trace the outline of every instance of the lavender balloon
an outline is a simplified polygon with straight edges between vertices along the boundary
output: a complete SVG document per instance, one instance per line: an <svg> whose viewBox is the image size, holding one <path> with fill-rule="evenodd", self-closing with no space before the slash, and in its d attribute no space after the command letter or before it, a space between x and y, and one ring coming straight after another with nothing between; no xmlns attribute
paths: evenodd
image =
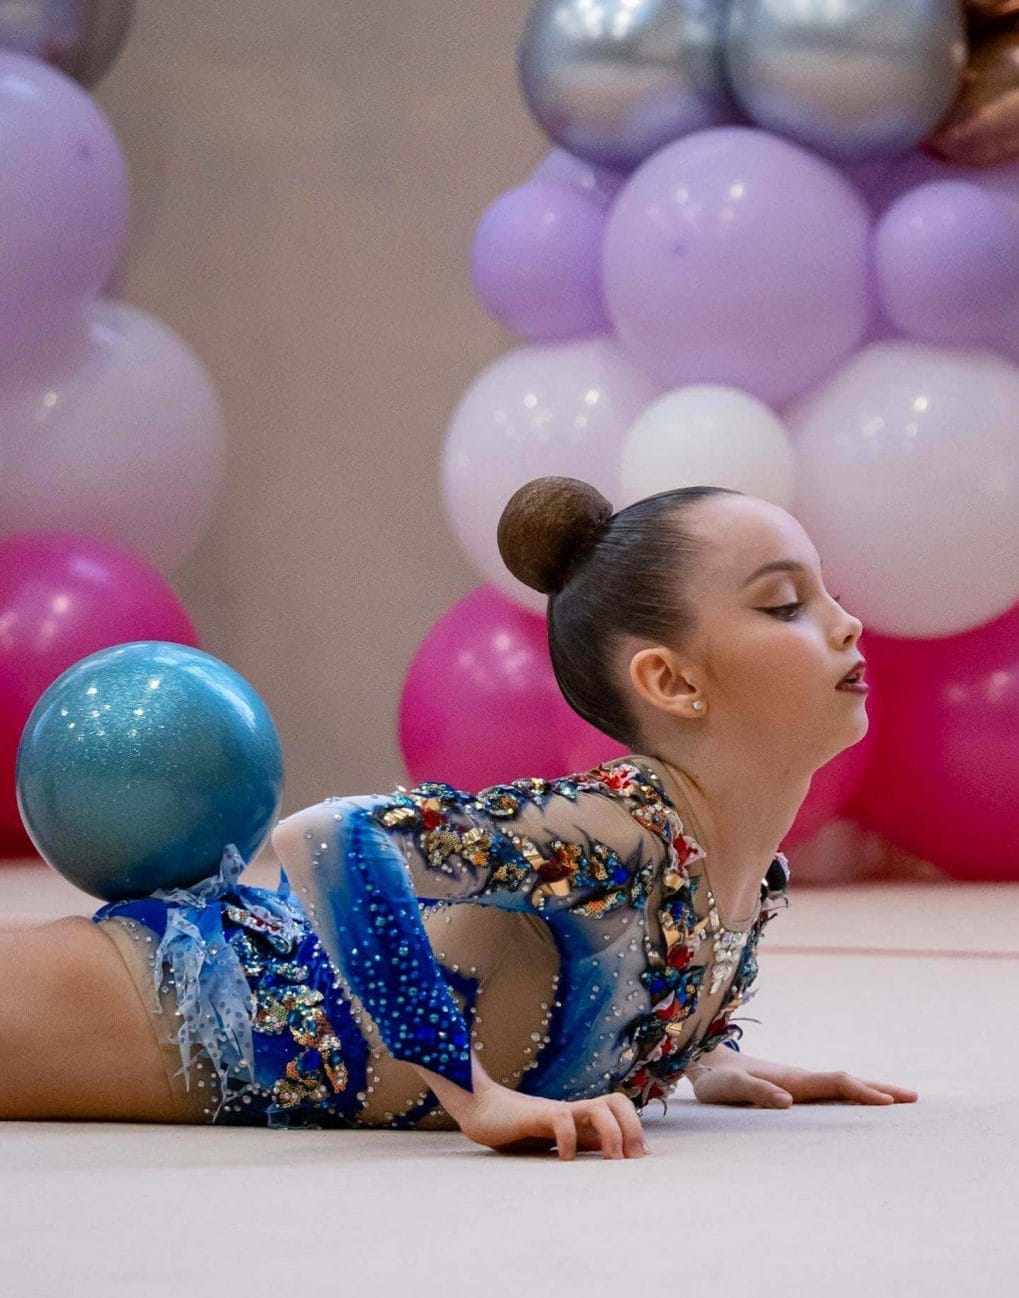
<svg viewBox="0 0 1019 1298"><path fill-rule="evenodd" d="M85 302L98 294L114 267L125 239L128 207L128 185L123 157L111 125L91 97L73 80L44 63L20 54L0 52L0 138L3 160L0 179L0 354L5 359L60 337L78 315Z"/></svg>
<svg viewBox="0 0 1019 1298"><path fill-rule="evenodd" d="M1019 213L1019 162L1010 162L1002 165L976 168L967 165L950 163L923 150L916 150L895 161L878 161L844 168L857 186L862 189L876 212L883 212L900 197L919 186L947 181L957 181L977 185L986 192L995 194L1009 207Z"/></svg>
<svg viewBox="0 0 1019 1298"><path fill-rule="evenodd" d="M750 127L721 127L695 133L660 150L636 171L618 196L608 222L603 257L604 292L608 311L619 337L639 365L665 384L712 382L742 388L768 402L784 400L819 381L853 350L864 334L870 313L867 277L869 213L863 198L833 165L789 141Z"/></svg>
<svg viewBox="0 0 1019 1298"><path fill-rule="evenodd" d="M899 198L884 215L875 235L875 259L883 310L899 329L915 338L946 343L996 342L1017 314L1017 285L1019 281L1019 216L999 196L973 183L953 181L922 185Z"/></svg>
<svg viewBox="0 0 1019 1298"><path fill-rule="evenodd" d="M532 181L501 196L484 214L474 238L472 264L475 287L491 313L515 333L539 341L563 340L608 331L600 284L600 254L606 219L604 208L576 188L564 184Z"/></svg>
<svg viewBox="0 0 1019 1298"><path fill-rule="evenodd" d="M619 190L626 182L629 172L597 166L571 154L564 149L556 148L550 151L529 176L531 181L551 181L569 185L581 191L588 197L604 206L611 204Z"/></svg>

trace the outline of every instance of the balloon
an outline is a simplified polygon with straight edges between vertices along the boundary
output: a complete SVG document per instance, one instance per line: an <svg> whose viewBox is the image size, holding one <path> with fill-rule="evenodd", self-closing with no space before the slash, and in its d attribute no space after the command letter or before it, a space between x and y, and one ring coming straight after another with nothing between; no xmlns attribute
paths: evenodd
<svg viewBox="0 0 1019 1298"><path fill-rule="evenodd" d="M735 99L758 125L793 138L833 158L850 161L901 154L920 143L948 109L960 86L967 53L965 21L957 0L858 0L834 5L828 0L733 0L724 50L725 64Z"/></svg>
<svg viewBox="0 0 1019 1298"><path fill-rule="evenodd" d="M63 671L90 653L130 639L145 638L175 641L195 646L198 642L196 631L172 589L156 571L140 559L93 537L55 534L29 534L0 541L0 848L19 854L32 848L25 838L15 799L15 759L18 742L31 710L44 691Z"/></svg>
<svg viewBox="0 0 1019 1298"><path fill-rule="evenodd" d="M440 781L471 791L519 778L555 778L623 755L627 751L574 713L558 688L549 656L546 620L524 610L487 585L468 594L437 620L415 655L404 683L399 704L399 738L404 761L413 782Z"/></svg>
<svg viewBox="0 0 1019 1298"><path fill-rule="evenodd" d="M996 21L1014 14L1019 13L1019 0L963 0L965 7L974 17L991 21Z"/></svg>
<svg viewBox="0 0 1019 1298"><path fill-rule="evenodd" d="M759 400L739 390L712 385L693 385L667 393L645 408L630 429L622 446L617 510L655 493L683 486L704 485L723 486L746 492L788 509L794 492L795 448L779 417Z"/></svg>
<svg viewBox="0 0 1019 1298"><path fill-rule="evenodd" d="M985 193L992 193L1019 216L1019 163L1013 162L998 166L981 168L979 172L962 164L949 162L921 149L912 152L897 160L858 165L844 169L865 195L875 212L881 213L904 194L919 186L934 183L952 181L978 185Z"/></svg>
<svg viewBox="0 0 1019 1298"><path fill-rule="evenodd" d="M885 709L871 730L873 749L861 786L845 811L907 851L957 878L972 881L1019 881L1019 608L1017 604L1000 618L953 637L928 641L885 639L871 635L867 647L868 675L894 704ZM925 589L926 598L950 601L951 595L933 584ZM1015 551L1007 552L1003 541L1001 554L1014 562Z"/></svg>
<svg viewBox="0 0 1019 1298"><path fill-rule="evenodd" d="M79 315L84 303L96 295L115 267L127 234L128 188L124 159L109 121L89 95L64 74L33 58L0 51L0 120L3 132L3 163L0 178L0 367L6 367L18 356L29 356L41 345L58 340Z"/></svg>
<svg viewBox="0 0 1019 1298"><path fill-rule="evenodd" d="M7 858L31 858L36 855L34 846L24 827L17 807L14 776L17 750L24 717L15 730L0 721L0 864Z"/></svg>
<svg viewBox="0 0 1019 1298"><path fill-rule="evenodd" d="M562 773L586 772L596 766L627 754L629 749L593 726L567 705L567 711L556 721L560 745Z"/></svg>
<svg viewBox="0 0 1019 1298"><path fill-rule="evenodd" d="M860 193L832 165L792 143L754 128L726 127L696 133L659 151L634 173L617 198L607 225L603 263L605 301L620 339L640 366L670 387L706 382L738 387L768 402L785 399L823 379L856 345L866 329L869 313L867 278L869 214Z"/></svg>
<svg viewBox="0 0 1019 1298"><path fill-rule="evenodd" d="M875 253L883 310L900 330L917 338L946 343L997 343L1016 311L1019 277L1019 213L1012 212L999 196L977 184L952 181L919 186L903 195L885 213L875 234Z"/></svg>
<svg viewBox="0 0 1019 1298"><path fill-rule="evenodd" d="M873 873L883 839L875 832L866 830L848 818L835 817L825 822L813 835L795 846L794 873L797 888L816 886L828 887L855 884ZM787 845L780 848L787 853L791 850Z"/></svg>
<svg viewBox="0 0 1019 1298"><path fill-rule="evenodd" d="M835 817L827 822L812 838L795 845L795 876L797 887L817 885L828 887L857 883L863 880L888 879L943 883L946 875L931 863L923 860L890 843L884 836L847 817ZM829 895L829 908L838 911L838 899Z"/></svg>
<svg viewBox="0 0 1019 1298"><path fill-rule="evenodd" d="M94 85L106 72L116 57L125 38L133 15L134 0L20 0L14 5L5 5L0 11L0 47L15 50L49 61L86 86Z"/></svg>
<svg viewBox="0 0 1019 1298"><path fill-rule="evenodd" d="M196 649L167 642L142 641L107 648L76 663L49 686L32 711L22 738L17 759L17 794L23 820L41 856L83 891L108 900L144 896L157 889L185 888L216 872L226 848L232 844L246 862L254 856L275 823L282 798L283 774L279 737L268 709L249 683L225 663Z"/></svg>
<svg viewBox="0 0 1019 1298"><path fill-rule="evenodd" d="M922 638L951 636L1000 615L1019 598L1019 426L1014 415L1019 403L1019 369L991 351L946 349L902 340L869 345L850 360L832 380L786 414L800 456L795 513L825 558L826 578L868 627L887 635Z"/></svg>
<svg viewBox="0 0 1019 1298"><path fill-rule="evenodd" d="M475 288L493 316L516 333L538 341L566 339L609 330L601 295L600 259L605 223L604 207L575 187L560 183L534 180L499 197L482 218L473 242L472 265Z"/></svg>
<svg viewBox="0 0 1019 1298"><path fill-rule="evenodd" d="M556 182L572 186L603 207L608 207L626 180L626 172L595 166L559 148L551 150L531 174L530 180Z"/></svg>
<svg viewBox="0 0 1019 1298"><path fill-rule="evenodd" d="M740 119L726 92L719 47L725 7L716 0L602 0L596 7L588 0L537 0L530 12L517 54L521 89L532 114L549 136L570 152L593 163L614 168L634 167L663 145L693 130Z"/></svg>
<svg viewBox="0 0 1019 1298"><path fill-rule="evenodd" d="M138 554L165 573L174 569L196 549L211 522L221 486L224 454L221 413L209 376L199 360L176 334L145 312L122 301L99 300L88 305L79 331L0 380L0 535L39 530L75 532L95 536Z"/></svg>
<svg viewBox="0 0 1019 1298"><path fill-rule="evenodd" d="M994 165L1019 157L1019 32L1005 32L994 36L975 49L969 63L962 90L947 116L926 141L926 146L941 157L972 166Z"/></svg>
<svg viewBox="0 0 1019 1298"><path fill-rule="evenodd" d="M617 488L618 444L642 408L659 394L660 389L626 358L611 339L595 338L572 342L521 347L501 357L479 375L458 404L447 433L442 458L442 490L447 515L464 552L492 584L531 612L545 614L548 598L523 584L506 569L497 547L497 527L502 510L515 491L531 479L552 475L572 476L592 484L612 502Z"/></svg>
<svg viewBox="0 0 1019 1298"><path fill-rule="evenodd" d="M888 697L873 687L866 700L868 727L865 735L814 772L808 793L798 810L794 822L780 845L781 850L787 853L809 841L842 812L860 786L871 757L873 742L872 737L876 713L885 711L890 705ZM867 639L862 635L857 645L859 652L868 662L868 680L870 675Z"/></svg>

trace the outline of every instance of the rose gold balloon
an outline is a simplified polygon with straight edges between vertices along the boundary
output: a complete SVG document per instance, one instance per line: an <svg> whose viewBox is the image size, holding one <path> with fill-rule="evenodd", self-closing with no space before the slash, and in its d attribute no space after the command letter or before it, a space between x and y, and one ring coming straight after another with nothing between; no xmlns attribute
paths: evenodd
<svg viewBox="0 0 1019 1298"><path fill-rule="evenodd" d="M992 20L999 19L1015 14L1019 14L1019 0L964 0L964 6L971 15Z"/></svg>
<svg viewBox="0 0 1019 1298"><path fill-rule="evenodd" d="M1019 155L1019 31L1008 31L992 37L975 48L965 71L961 90L948 114L925 142L927 150L950 161L973 166L986 166L1001 163Z"/></svg>

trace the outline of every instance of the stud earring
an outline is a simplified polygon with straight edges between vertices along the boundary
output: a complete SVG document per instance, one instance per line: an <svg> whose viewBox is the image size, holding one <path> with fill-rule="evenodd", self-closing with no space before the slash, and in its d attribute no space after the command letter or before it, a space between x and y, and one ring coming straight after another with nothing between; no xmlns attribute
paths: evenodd
<svg viewBox="0 0 1019 1298"><path fill-rule="evenodd" d="M699 700L695 700L692 705L695 710L699 710L703 708L703 702Z"/></svg>

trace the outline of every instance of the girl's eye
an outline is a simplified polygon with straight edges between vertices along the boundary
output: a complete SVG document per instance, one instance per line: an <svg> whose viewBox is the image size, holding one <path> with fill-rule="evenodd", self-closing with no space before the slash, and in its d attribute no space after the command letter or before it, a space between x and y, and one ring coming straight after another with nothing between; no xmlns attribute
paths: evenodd
<svg viewBox="0 0 1019 1298"><path fill-rule="evenodd" d="M797 610L802 606L802 602L798 602L782 606L776 606L763 610L774 615L780 615L788 613L789 617L783 617L780 619L789 621L794 620ZM834 596L836 602L841 604L841 596Z"/></svg>

